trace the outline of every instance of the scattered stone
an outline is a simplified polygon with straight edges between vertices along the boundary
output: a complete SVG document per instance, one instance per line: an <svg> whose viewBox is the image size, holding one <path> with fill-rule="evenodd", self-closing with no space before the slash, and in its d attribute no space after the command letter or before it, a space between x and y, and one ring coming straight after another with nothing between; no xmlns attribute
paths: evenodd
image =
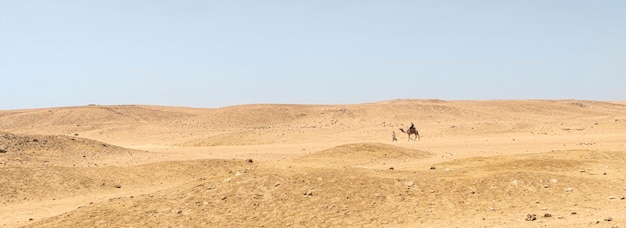
<svg viewBox="0 0 626 228"><path fill-rule="evenodd" d="M121 188L121 185L117 184L116 184L112 186L116 188Z"/></svg>
<svg viewBox="0 0 626 228"><path fill-rule="evenodd" d="M6 149L2 148L0 148L0 153L7 153L8 151Z"/></svg>
<svg viewBox="0 0 626 228"><path fill-rule="evenodd" d="M617 196L609 196L609 199L616 199L619 197Z"/></svg>
<svg viewBox="0 0 626 228"><path fill-rule="evenodd" d="M431 166L430 169L431 170L435 170L437 168L435 166Z"/></svg>
<svg viewBox="0 0 626 228"><path fill-rule="evenodd" d="M570 188L566 188L565 191L566 192L572 192L573 190L573 188L569 187Z"/></svg>
<svg viewBox="0 0 626 228"><path fill-rule="evenodd" d="M406 181L405 184L407 187L413 187L414 185L414 181Z"/></svg>
<svg viewBox="0 0 626 228"><path fill-rule="evenodd" d="M603 220L609 222L613 220L612 217L607 217L609 218L606 218Z"/></svg>
<svg viewBox="0 0 626 228"><path fill-rule="evenodd" d="M554 183L552 184L558 183L558 180L556 179L550 179L550 183Z"/></svg>
<svg viewBox="0 0 626 228"><path fill-rule="evenodd" d="M230 183L231 179L229 178L227 178L223 180L223 183Z"/></svg>
<svg viewBox="0 0 626 228"><path fill-rule="evenodd" d="M545 218L549 218L553 216L549 213L545 213L544 216Z"/></svg>
<svg viewBox="0 0 626 228"><path fill-rule="evenodd" d="M33 139L32 142L39 142L39 140L37 139Z"/></svg>
<svg viewBox="0 0 626 228"><path fill-rule="evenodd" d="M251 159L247 159L246 162L251 163L253 163L253 160Z"/></svg>
<svg viewBox="0 0 626 228"><path fill-rule="evenodd" d="M626 198L626 197L623 196L619 199L621 200L625 200Z"/></svg>
<svg viewBox="0 0 626 228"><path fill-rule="evenodd" d="M432 190L429 190L430 193L435 193L437 191L430 189Z"/></svg>
<svg viewBox="0 0 626 228"><path fill-rule="evenodd" d="M223 199L223 201L227 199L226 195L225 197L224 195L221 199L222 201Z"/></svg>
<svg viewBox="0 0 626 228"><path fill-rule="evenodd" d="M308 190L303 194L306 196L312 196L314 191L314 189L310 189Z"/></svg>
<svg viewBox="0 0 626 228"><path fill-rule="evenodd" d="M389 170L394 170L394 167L390 167Z"/></svg>
<svg viewBox="0 0 626 228"><path fill-rule="evenodd" d="M529 221L535 221L537 219L535 214L527 214L526 219L524 220Z"/></svg>
<svg viewBox="0 0 626 228"><path fill-rule="evenodd" d="M571 215L576 215L578 213L576 212L571 212Z"/></svg>

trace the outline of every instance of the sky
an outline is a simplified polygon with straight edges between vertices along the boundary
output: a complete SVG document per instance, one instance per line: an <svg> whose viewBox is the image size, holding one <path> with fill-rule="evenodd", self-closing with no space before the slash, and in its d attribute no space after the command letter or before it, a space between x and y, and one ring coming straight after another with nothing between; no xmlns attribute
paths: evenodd
<svg viewBox="0 0 626 228"><path fill-rule="evenodd" d="M478 0L387 1L349 0L286 1L134 0L0 0L0 110L87 105L139 104L215 108L234 105L268 103L293 104L352 104L398 99L486 100L498 99L571 99L617 101L626 101L626 0L528 0L524 1Z"/></svg>

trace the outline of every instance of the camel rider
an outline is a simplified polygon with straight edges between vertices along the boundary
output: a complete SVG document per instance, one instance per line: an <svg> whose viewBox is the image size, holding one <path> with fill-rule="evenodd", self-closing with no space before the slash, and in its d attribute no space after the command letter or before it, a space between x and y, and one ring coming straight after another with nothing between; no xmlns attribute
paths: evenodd
<svg viewBox="0 0 626 228"><path fill-rule="evenodd" d="M411 127L410 125L409 130L411 130L415 129L414 124L415 123L411 122Z"/></svg>

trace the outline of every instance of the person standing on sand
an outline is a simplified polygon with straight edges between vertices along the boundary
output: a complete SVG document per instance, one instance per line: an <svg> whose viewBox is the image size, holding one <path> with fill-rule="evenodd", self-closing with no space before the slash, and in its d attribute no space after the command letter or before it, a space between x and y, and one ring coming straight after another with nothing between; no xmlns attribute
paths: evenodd
<svg viewBox="0 0 626 228"><path fill-rule="evenodd" d="M392 142L398 141L397 140L396 135L394 130L392 133Z"/></svg>

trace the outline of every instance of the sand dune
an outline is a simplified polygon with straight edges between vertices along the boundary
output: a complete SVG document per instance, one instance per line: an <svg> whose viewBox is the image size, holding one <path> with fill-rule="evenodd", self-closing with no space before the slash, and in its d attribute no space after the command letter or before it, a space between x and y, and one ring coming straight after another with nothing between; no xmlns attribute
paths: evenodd
<svg viewBox="0 0 626 228"><path fill-rule="evenodd" d="M512 226L585 227L597 224L604 227L626 227L626 167L626 105L618 102L562 100L479 101L394 100L365 104L343 105L291 105L283 104L247 105L208 109L130 105L118 106L92 106L0 111L0 169L4 174L0 179L0 224L4 226L63 227L73 226L158 227L171 226L230 227L253 226L279 227L288 226L453 227ZM414 121L422 136L422 141L410 141L397 129L406 127ZM396 131L398 142L391 142L391 131Z"/></svg>
<svg viewBox="0 0 626 228"><path fill-rule="evenodd" d="M413 161L431 157L430 153L417 150L380 143L355 143L338 146L303 156L293 160L299 164L305 164L309 166L319 166L326 167L330 166L341 167L365 167L372 168L388 164L400 163L403 161ZM393 168L391 166L384 168Z"/></svg>
<svg viewBox="0 0 626 228"><path fill-rule="evenodd" d="M4 155L0 159L0 166L71 166L75 167L92 166L98 166L130 164L136 164L150 156L148 152L134 150L121 147L84 138L56 135L18 135L0 132L0 150L4 151Z"/></svg>

